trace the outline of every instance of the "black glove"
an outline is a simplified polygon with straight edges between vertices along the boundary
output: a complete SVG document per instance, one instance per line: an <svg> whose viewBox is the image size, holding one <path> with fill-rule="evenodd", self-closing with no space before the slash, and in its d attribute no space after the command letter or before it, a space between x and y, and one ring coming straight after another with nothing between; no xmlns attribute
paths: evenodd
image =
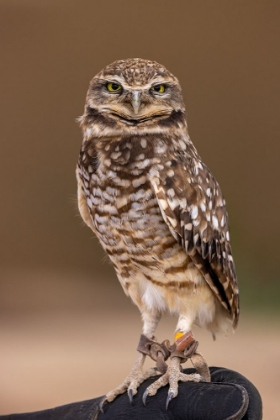
<svg viewBox="0 0 280 420"><path fill-rule="evenodd" d="M156 395L148 398L145 407L142 402L142 396L146 388L153 382L155 378L148 379L140 386L131 406L126 393L118 397L111 403L107 403L104 407L104 413L100 413L99 404L103 397L67 405L34 413L0 416L0 420L96 420L144 420L241 420L262 420L262 403L260 395L254 385L243 376L236 372L224 368L210 367L211 383L198 383L188 382L179 384L179 395L171 401L167 411L165 407L167 392L167 386L159 389ZM183 373L194 373L194 369L185 369Z"/></svg>

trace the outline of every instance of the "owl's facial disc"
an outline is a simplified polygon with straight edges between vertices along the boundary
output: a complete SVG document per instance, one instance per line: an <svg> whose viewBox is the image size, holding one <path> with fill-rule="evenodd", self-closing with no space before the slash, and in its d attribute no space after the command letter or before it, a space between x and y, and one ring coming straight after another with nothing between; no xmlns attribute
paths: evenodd
<svg viewBox="0 0 280 420"><path fill-rule="evenodd" d="M88 113L102 116L101 120L104 121L109 119L118 120L119 126L132 125L140 125L144 127L145 124L157 126L160 119L167 119L175 113L179 113L184 114L185 110L181 88L178 79L168 71L165 67L154 61L145 60L138 58L133 59L119 60L107 66L91 80L87 95L85 110L85 117ZM95 125L95 120L91 118L91 123Z"/></svg>

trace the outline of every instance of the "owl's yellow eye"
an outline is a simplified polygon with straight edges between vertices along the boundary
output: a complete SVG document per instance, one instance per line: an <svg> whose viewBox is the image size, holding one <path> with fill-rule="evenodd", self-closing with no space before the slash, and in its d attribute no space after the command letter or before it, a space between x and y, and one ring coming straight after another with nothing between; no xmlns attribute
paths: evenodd
<svg viewBox="0 0 280 420"><path fill-rule="evenodd" d="M111 82L106 84L106 87L109 92L117 92L122 90L122 88L120 84Z"/></svg>
<svg viewBox="0 0 280 420"><path fill-rule="evenodd" d="M164 93L165 91L165 85L163 84L157 84L159 85L154 85L151 89L151 90L156 92L159 93Z"/></svg>

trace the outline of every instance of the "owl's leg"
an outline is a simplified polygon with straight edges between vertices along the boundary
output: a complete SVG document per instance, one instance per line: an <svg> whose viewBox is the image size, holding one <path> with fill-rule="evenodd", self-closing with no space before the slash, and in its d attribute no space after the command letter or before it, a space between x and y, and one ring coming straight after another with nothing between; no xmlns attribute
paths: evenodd
<svg viewBox="0 0 280 420"><path fill-rule="evenodd" d="M194 338L190 329L191 323L188 318L181 316L179 319L175 333L175 342L170 348L170 364L166 372L157 380L147 388L143 395L143 403L146 405L147 396L152 396L156 394L159 388L169 384L169 389L166 404L167 409L170 401L178 395L178 381L186 382L191 381L193 382L210 381L210 373L207 365L203 357L198 353L196 351L198 343ZM185 362L189 357L197 371L197 373L187 375L182 372L181 363Z"/></svg>
<svg viewBox="0 0 280 420"><path fill-rule="evenodd" d="M145 352L138 350L139 352L132 368L129 374L122 384L115 389L107 393L101 402L100 407L101 411L103 411L103 407L106 402L112 402L118 395L122 394L127 391L129 399L132 404L133 400L133 396L137 393L137 389L140 385L143 382L150 377L156 375L157 368L151 368L145 371L144 372L143 367L146 356ZM141 342L145 336L148 341L156 344L155 340L154 335L155 330L161 317L159 313L144 311L142 311L143 327L143 333L140 338L139 349Z"/></svg>

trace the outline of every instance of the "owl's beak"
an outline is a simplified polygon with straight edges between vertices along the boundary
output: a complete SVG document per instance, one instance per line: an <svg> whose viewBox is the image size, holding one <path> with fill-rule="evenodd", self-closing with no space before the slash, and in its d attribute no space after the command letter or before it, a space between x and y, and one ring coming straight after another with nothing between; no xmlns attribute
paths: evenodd
<svg viewBox="0 0 280 420"><path fill-rule="evenodd" d="M132 96L131 103L135 114L138 114L141 103L141 92L139 91L132 91Z"/></svg>

